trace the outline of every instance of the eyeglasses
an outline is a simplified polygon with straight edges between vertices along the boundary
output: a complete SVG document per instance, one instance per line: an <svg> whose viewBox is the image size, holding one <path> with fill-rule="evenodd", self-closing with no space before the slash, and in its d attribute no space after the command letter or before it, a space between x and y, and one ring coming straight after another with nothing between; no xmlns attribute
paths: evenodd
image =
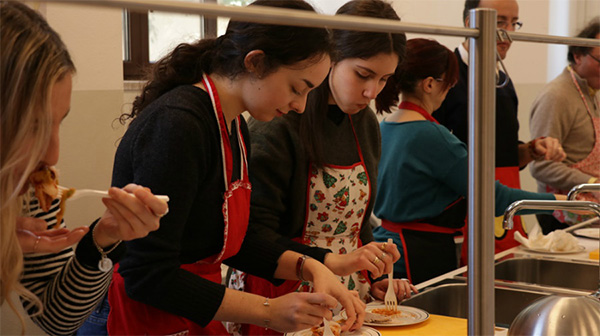
<svg viewBox="0 0 600 336"><path fill-rule="evenodd" d="M600 63L600 58L598 58L594 56L590 53L586 54L589 56L594 60L599 63Z"/></svg>
<svg viewBox="0 0 600 336"><path fill-rule="evenodd" d="M442 78L435 78L433 79L439 82L444 82L444 79ZM451 88L455 87L456 83L455 83L451 85L450 88Z"/></svg>
<svg viewBox="0 0 600 336"><path fill-rule="evenodd" d="M507 29L509 26L510 25L515 31L521 29L521 28L523 25L523 23L519 21L514 22L502 21L504 20L500 21L497 21L497 28L502 29Z"/></svg>

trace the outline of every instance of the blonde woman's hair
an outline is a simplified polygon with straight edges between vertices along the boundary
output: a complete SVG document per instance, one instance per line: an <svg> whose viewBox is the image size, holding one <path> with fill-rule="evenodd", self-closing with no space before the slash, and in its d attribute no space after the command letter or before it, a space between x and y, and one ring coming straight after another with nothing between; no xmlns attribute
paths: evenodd
<svg viewBox="0 0 600 336"><path fill-rule="evenodd" d="M23 210L23 200L20 194L27 185L28 177L37 167L45 155L51 134L52 120L51 97L54 84L66 75L75 71L75 67L67 50L59 35L51 28L40 14L23 4L17 2L9 1L0 3L0 132L0 244L0 303L7 301L9 305L18 315L24 327L24 321L9 295L13 290L24 299L35 302L41 312L42 306L40 300L19 283L23 270L23 254L16 235L16 222Z"/></svg>

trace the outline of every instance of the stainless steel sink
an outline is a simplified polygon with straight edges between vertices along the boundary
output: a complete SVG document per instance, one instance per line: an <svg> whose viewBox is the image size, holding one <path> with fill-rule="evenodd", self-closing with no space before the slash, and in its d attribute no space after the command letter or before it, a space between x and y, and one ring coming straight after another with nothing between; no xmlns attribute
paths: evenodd
<svg viewBox="0 0 600 336"><path fill-rule="evenodd" d="M431 288L404 301L400 304L423 309L432 314L442 315L461 318L468 318L468 295L466 283L452 283L450 284L444 284ZM495 324L501 326L508 327L515 318L521 311L535 300L551 294L538 291L496 287L495 290Z"/></svg>
<svg viewBox="0 0 600 336"><path fill-rule="evenodd" d="M589 291L595 291L598 287L598 277L599 272L597 264L572 261L568 262L538 258L514 258L501 261L495 265L495 279L502 280L515 281L538 285L551 286L574 289Z"/></svg>

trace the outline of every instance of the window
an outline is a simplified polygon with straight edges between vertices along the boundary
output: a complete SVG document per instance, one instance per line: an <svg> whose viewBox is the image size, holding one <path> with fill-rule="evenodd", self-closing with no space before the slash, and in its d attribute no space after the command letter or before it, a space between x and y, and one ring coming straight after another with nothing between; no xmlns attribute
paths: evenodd
<svg viewBox="0 0 600 336"><path fill-rule="evenodd" d="M144 71L154 62L174 48L178 44L184 42L191 42L203 37L214 37L224 34L229 18L220 17L216 19L203 17L198 15L173 13L154 11L145 13L124 11L123 16L123 56L124 80L131 80L144 78ZM179 1L215 3L233 6L246 6L255 0L179 0Z"/></svg>

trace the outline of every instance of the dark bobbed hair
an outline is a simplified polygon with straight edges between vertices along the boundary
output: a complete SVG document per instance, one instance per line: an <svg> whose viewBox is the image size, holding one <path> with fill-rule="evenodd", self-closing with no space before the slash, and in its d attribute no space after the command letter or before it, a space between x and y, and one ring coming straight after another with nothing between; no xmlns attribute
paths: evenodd
<svg viewBox="0 0 600 336"><path fill-rule="evenodd" d="M600 32L600 15L591 20L588 24L576 37L585 38L595 38ZM568 51L567 58L570 64L575 64L574 55L586 55L591 51L592 47L574 46L570 45Z"/></svg>
<svg viewBox="0 0 600 336"><path fill-rule="evenodd" d="M402 33L381 33L361 31L333 29L332 38L335 49L332 61L337 62L351 58L367 59L380 54L396 54L400 65L404 59L406 52L406 35ZM316 167L322 167L324 160L322 148L322 129L325 118L327 118L328 100L330 94L329 75L319 86L309 94L305 112L300 120L300 135L309 158ZM401 21L391 4L381 0L351 0L337 10L336 15L349 15L396 20ZM375 99L377 112L385 111L389 113L391 106L397 105L399 92L395 80L395 76L391 76L382 90Z"/></svg>
<svg viewBox="0 0 600 336"><path fill-rule="evenodd" d="M457 59L454 53L446 47L434 40L421 38L407 40L407 55L405 61L401 64L398 84L399 88L402 93L414 93L418 81L428 77L439 78L443 78L443 85L446 90L457 82L458 78L458 64Z"/></svg>
<svg viewBox="0 0 600 336"><path fill-rule="evenodd" d="M480 3L480 0L466 0L464 5L463 14L463 24L469 15L469 12L471 9L478 8Z"/></svg>
<svg viewBox="0 0 600 336"><path fill-rule="evenodd" d="M217 38L201 39L194 43L182 43L152 66L148 81L140 94L134 101L131 114L123 114L120 119L123 124L128 118L134 118L148 105L163 94L180 85L200 83L203 73L216 74L233 79L246 72L244 61L247 54L253 50L262 50L265 56L260 67L262 71L261 76L274 72L281 66L290 66L306 60L320 61L324 55L331 55L333 49L327 29L321 28L299 27L256 23L231 20L224 35ZM257 0L248 6L265 6L310 11L314 12L314 7L302 0Z"/></svg>

